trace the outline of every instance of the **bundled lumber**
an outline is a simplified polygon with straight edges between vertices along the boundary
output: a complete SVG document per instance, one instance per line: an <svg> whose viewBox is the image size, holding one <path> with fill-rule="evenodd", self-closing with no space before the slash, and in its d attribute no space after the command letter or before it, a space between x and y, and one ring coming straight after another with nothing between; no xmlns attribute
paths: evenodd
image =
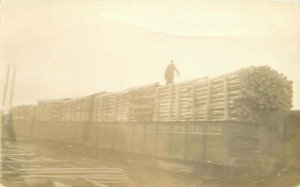
<svg viewBox="0 0 300 187"><path fill-rule="evenodd" d="M62 110L61 117L60 121L71 121L72 115L72 106L73 100L71 99L65 99L63 103L62 101Z"/></svg>
<svg viewBox="0 0 300 187"><path fill-rule="evenodd" d="M128 89L121 92L111 93L103 93L95 96L94 100L93 117L93 121L99 122L104 121L118 121L122 122L131 121L144 121L151 120L152 118L154 108L153 104L155 89L158 85L157 83L146 86Z"/></svg>
<svg viewBox="0 0 300 187"><path fill-rule="evenodd" d="M84 97L78 98L72 100L71 105L71 111L70 109L71 114L70 117L71 117L70 121L77 121L79 122L90 121L91 117L92 101L92 97L88 96Z"/></svg>
<svg viewBox="0 0 300 187"><path fill-rule="evenodd" d="M93 121L97 122L104 121L105 117L105 109L106 111L105 102L105 96L106 94L104 93L100 93L102 94L98 94L94 96L93 111Z"/></svg>
<svg viewBox="0 0 300 187"><path fill-rule="evenodd" d="M99 122L102 121L128 121L129 105L128 96L125 92L123 93L106 93L95 96L94 102L93 121Z"/></svg>
<svg viewBox="0 0 300 187"><path fill-rule="evenodd" d="M67 103L71 103L71 99L63 99L59 100L54 100L47 104L49 105L50 119L53 121L65 121L66 116L66 112L65 114Z"/></svg>
<svg viewBox="0 0 300 187"><path fill-rule="evenodd" d="M39 101L37 106L36 115L36 119L40 121L89 121L90 119L92 103L92 98L89 96L85 97L84 97L73 99L67 99L47 100Z"/></svg>
<svg viewBox="0 0 300 187"><path fill-rule="evenodd" d="M36 120L41 121L50 121L51 119L51 103L48 99L47 101L38 101L38 103L36 113Z"/></svg>
<svg viewBox="0 0 300 187"><path fill-rule="evenodd" d="M245 68L234 72L210 79L206 77L176 84L161 86L157 83L141 87L133 88L121 92L111 93L101 93L76 99L55 100L39 101L36 111L36 120L73 121L93 121L97 122L112 121L118 121L122 122L131 121L215 121L234 120L250 122L259 122L262 116L267 113L275 111L287 112L292 106L292 82L288 80L284 75L266 66L262 66ZM16 117L19 110L15 109Z"/></svg>
<svg viewBox="0 0 300 187"><path fill-rule="evenodd" d="M210 79L206 78L190 81L182 83L158 87L155 99L155 110L154 121L187 121L191 120L196 121L213 121L236 120L250 122L259 122L262 116L268 112L277 111L286 111L291 108L292 98L292 82L288 81L286 77L267 66L262 66L258 67L249 67L235 72Z"/></svg>
<svg viewBox="0 0 300 187"><path fill-rule="evenodd" d="M229 115L231 119L244 120L242 121L258 122L263 115L270 112L277 111L286 112L291 109L292 105L292 81L289 81L286 76L283 75L267 66L263 66L259 67L252 67L240 70L238 74L237 80L240 80L235 84L239 86L238 89L234 87L230 88L228 92L230 93L229 98L230 102L229 111Z"/></svg>
<svg viewBox="0 0 300 187"><path fill-rule="evenodd" d="M236 120L250 122L259 122L262 116L263 115L269 112L276 111L286 111L291 108L292 98L292 82L287 80L287 78L281 74L267 66L262 66L258 67L251 67L240 70L236 72L211 79L196 86L195 90L196 102L196 120Z"/></svg>
<svg viewBox="0 0 300 187"><path fill-rule="evenodd" d="M203 78L197 79L190 81L184 82L177 84L172 84L164 86L161 86L156 89L155 106L155 110L154 121L188 121L195 120L194 111L194 99L195 101L194 95L195 91L194 90L195 85L208 79L205 77Z"/></svg>
<svg viewBox="0 0 300 187"><path fill-rule="evenodd" d="M36 119L40 121L66 121L71 118L69 117L68 116L70 111L68 111L68 106L72 99L57 99L55 100L45 100L39 101L36 110Z"/></svg>
<svg viewBox="0 0 300 187"><path fill-rule="evenodd" d="M133 89L129 90L127 96L128 94L129 100L129 117L130 121L151 121L153 117L154 111L154 104L156 89L158 87L158 83L156 83L150 85Z"/></svg>
<svg viewBox="0 0 300 187"><path fill-rule="evenodd" d="M33 120L35 116L35 112L36 106L32 105L23 105L21 106L17 106L12 108L12 116L13 120L20 120L27 121L31 121Z"/></svg>

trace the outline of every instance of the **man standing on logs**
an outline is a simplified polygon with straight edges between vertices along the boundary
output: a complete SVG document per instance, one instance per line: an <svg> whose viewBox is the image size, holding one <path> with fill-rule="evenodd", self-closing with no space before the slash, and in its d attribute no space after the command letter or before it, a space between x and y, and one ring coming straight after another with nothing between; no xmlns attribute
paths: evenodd
<svg viewBox="0 0 300 187"><path fill-rule="evenodd" d="M174 78L174 73L176 70L177 75L181 75L180 74L178 70L174 64L173 65L173 60L171 60L171 62L167 67L165 71L165 77L167 86L169 84L173 84Z"/></svg>

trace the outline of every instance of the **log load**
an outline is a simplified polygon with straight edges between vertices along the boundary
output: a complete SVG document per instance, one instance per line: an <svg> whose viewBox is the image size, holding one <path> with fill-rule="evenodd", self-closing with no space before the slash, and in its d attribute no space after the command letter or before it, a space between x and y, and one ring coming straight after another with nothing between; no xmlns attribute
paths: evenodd
<svg viewBox="0 0 300 187"><path fill-rule="evenodd" d="M292 105L292 82L288 80L283 74L281 74L267 66L261 66L257 67L253 66L248 68L242 69L236 72L211 79L207 82L196 85L195 92L196 99L195 106L196 110L195 113L204 116L199 116L198 120L235 120L249 122L259 122L263 115L275 111L280 111L285 112L291 109Z"/></svg>
<svg viewBox="0 0 300 187"><path fill-rule="evenodd" d="M53 119L51 109L53 105L54 105L52 99L51 101L49 100L45 100L41 101L38 101L38 103L36 111L36 120L41 121L49 121Z"/></svg>
<svg viewBox="0 0 300 187"><path fill-rule="evenodd" d="M120 92L112 93L105 93L99 94L94 97L93 121L97 122L101 122L101 121L105 122L118 121L124 122L129 121L148 121L152 120L154 109L154 97L155 89L158 85L157 83L149 85L135 88L128 89Z"/></svg>
<svg viewBox="0 0 300 187"><path fill-rule="evenodd" d="M129 103L129 120L132 121L152 121L154 112L154 103L156 95L156 90L159 85L158 83L154 83L154 84L149 85L132 89L128 91Z"/></svg>
<svg viewBox="0 0 300 187"><path fill-rule="evenodd" d="M128 121L128 109L129 111L128 97L126 93L125 92L123 93L105 93L97 95L94 97L94 101L93 116L92 120L96 122L100 122L102 121L106 122L115 121Z"/></svg>
<svg viewBox="0 0 300 187"><path fill-rule="evenodd" d="M70 105L71 103L71 110L68 112L71 112L70 117L70 121L84 122L89 121L90 121L91 117L92 99L92 97L88 96L84 97L78 98L75 99L72 99Z"/></svg>
<svg viewBox="0 0 300 187"><path fill-rule="evenodd" d="M289 81L286 76L274 70L267 66L261 66L259 67L252 67L240 70L237 74L236 78L228 79L228 91L229 95L228 102L228 110L230 119L235 120L239 120L253 122L259 122L262 116L266 114L271 112L278 111L284 113L288 112L292 107L292 81Z"/></svg>
<svg viewBox="0 0 300 187"><path fill-rule="evenodd" d="M238 71L210 79L205 78L172 85L162 86L157 89L156 107L154 121L215 121L234 120L258 123L265 114L276 111L286 112L292 108L292 83L288 78L267 66L254 67L245 68Z"/></svg>
<svg viewBox="0 0 300 187"><path fill-rule="evenodd" d="M15 120L31 121L35 118L35 114L36 106L34 105L22 105L20 106L12 107L11 111L12 113L12 119Z"/></svg>
<svg viewBox="0 0 300 187"><path fill-rule="evenodd" d="M119 92L111 93L104 92L76 99L48 100L39 102L36 108L36 119L43 121L93 121L97 122L116 121L124 122L131 121L222 121L233 120L258 123L265 114L273 112L280 112L284 113L291 109L292 105L292 82L285 76L267 66L254 66L246 68L227 74L213 78L206 77L176 84L161 86L157 83L141 87L133 88Z"/></svg>
<svg viewBox="0 0 300 187"><path fill-rule="evenodd" d="M194 111L194 86L198 83L209 80L205 77L203 78L197 79L190 81L183 82L178 84L172 84L164 86L161 86L156 89L155 102L155 112L154 116L153 121L190 121L195 120Z"/></svg>
<svg viewBox="0 0 300 187"><path fill-rule="evenodd" d="M37 106L36 109L36 120L43 121L70 121L71 119L71 105L72 99L56 99L54 100L45 100L39 101Z"/></svg>

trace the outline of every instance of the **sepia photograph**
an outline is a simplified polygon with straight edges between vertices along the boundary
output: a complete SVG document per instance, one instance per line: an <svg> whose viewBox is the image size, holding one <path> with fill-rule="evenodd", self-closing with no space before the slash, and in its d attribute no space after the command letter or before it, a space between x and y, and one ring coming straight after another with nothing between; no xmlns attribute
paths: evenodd
<svg viewBox="0 0 300 187"><path fill-rule="evenodd" d="M260 1L224 0L220 1L184 0L0 0L0 151L0 187L300 187L300 1Z"/></svg>

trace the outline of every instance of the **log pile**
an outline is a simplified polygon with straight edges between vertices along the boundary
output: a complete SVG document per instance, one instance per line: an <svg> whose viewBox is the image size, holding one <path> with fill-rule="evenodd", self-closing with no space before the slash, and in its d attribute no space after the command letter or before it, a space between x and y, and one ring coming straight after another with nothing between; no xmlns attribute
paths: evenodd
<svg viewBox="0 0 300 187"><path fill-rule="evenodd" d="M259 122L262 116L267 113L275 111L280 111L285 112L291 109L292 105L292 82L288 80L284 75L266 66L253 67L255 66L239 70L235 72L210 79L206 77L185 82L163 86L159 86L157 83L142 87L135 88L115 93L102 93L76 99L39 101L36 112L37 120L72 121L81 121L110 122L118 121L122 122L131 121L219 121L234 120L250 122Z"/></svg>
<svg viewBox="0 0 300 187"><path fill-rule="evenodd" d="M13 120L18 120L29 121L33 120L35 116L35 112L36 106L32 105L24 105L20 106L14 107L12 109L12 116Z"/></svg>
<svg viewBox="0 0 300 187"><path fill-rule="evenodd" d="M151 85L142 87L134 88L115 93L104 93L94 96L94 106L93 121L99 122L104 121L110 122L117 121L123 122L130 121L148 121L152 119L153 111L153 104L155 88L159 84L155 84Z"/></svg>
<svg viewBox="0 0 300 187"><path fill-rule="evenodd" d="M284 112L290 110L292 106L292 82L287 80L287 78L281 74L267 66L261 66L259 67L253 67L242 69L236 72L215 78L196 86L196 109L195 113L200 114L199 118L196 120L211 120L215 121L222 120L235 120L249 122L259 122L262 116L267 113L275 111L280 111Z"/></svg>
<svg viewBox="0 0 300 187"><path fill-rule="evenodd" d="M215 121L234 120L258 123L264 114L275 111L280 111L284 112L290 110L292 106L292 82L288 80L285 76L266 66L250 67L235 72L210 79L206 78L198 80L190 81L183 83L164 86L157 88L154 121L191 121Z"/></svg>
<svg viewBox="0 0 300 187"><path fill-rule="evenodd" d="M65 99L62 103L62 109L61 120L59 121L71 121L72 115L72 109L73 99Z"/></svg>
<svg viewBox="0 0 300 187"><path fill-rule="evenodd" d="M47 100L39 101L37 106L36 113L36 119L42 121L66 121L71 118L69 118L70 112L68 107L70 104L72 100L70 99L59 99L55 100Z"/></svg>
<svg viewBox="0 0 300 187"><path fill-rule="evenodd" d="M263 115L267 113L276 111L280 111L284 113L292 108L292 81L289 81L286 76L283 75L267 66L262 66L258 67L252 67L240 70L237 79L237 83L229 89L229 93L234 93L231 100L229 108L229 115L231 119L236 120L240 120L252 122L258 122ZM238 86L239 89L235 88Z"/></svg>
<svg viewBox="0 0 300 187"><path fill-rule="evenodd" d="M225 75L219 77L207 80L196 84L194 88L195 104L195 117L196 121L215 121L230 120L229 113L229 104L234 101L237 93L239 93L239 86L237 85L238 81L237 76L238 78L238 73L231 74Z"/></svg>
<svg viewBox="0 0 300 187"><path fill-rule="evenodd" d="M128 97L126 93L104 93L106 94L102 94L95 96L94 103L94 109L93 120L97 122L104 121L108 122L117 121L128 121L128 117L129 107Z"/></svg>
<svg viewBox="0 0 300 187"><path fill-rule="evenodd" d="M105 103L105 99L106 93L100 93L102 94L98 94L94 96L93 111L93 121L97 122L104 121L105 117L105 109L106 111Z"/></svg>
<svg viewBox="0 0 300 187"><path fill-rule="evenodd" d="M39 101L37 106L36 115L36 120L41 121L48 121L52 120L51 112L52 102L53 101L47 100L42 100L44 101Z"/></svg>
<svg viewBox="0 0 300 187"><path fill-rule="evenodd" d="M114 110L114 121L128 121L129 119L129 97L128 93L124 92L126 93L120 93L116 95L116 102Z"/></svg>
<svg viewBox="0 0 300 187"><path fill-rule="evenodd" d="M133 89L128 92L129 100L129 120L132 121L151 121L153 117L154 111L154 102L156 89L158 86L158 82L154 84L150 85Z"/></svg>
<svg viewBox="0 0 300 187"><path fill-rule="evenodd" d="M51 120L54 121L65 121L67 120L66 111L67 106L71 101L72 103L72 99L63 99L59 100L53 100L50 105L50 109L49 109L51 114L50 115ZM70 112L69 110L68 112Z"/></svg>
<svg viewBox="0 0 300 187"><path fill-rule="evenodd" d="M203 78L176 84L172 84L164 86L157 88L155 100L155 110L154 121L190 121L195 119L194 112L194 88L197 83L207 80L207 77Z"/></svg>
<svg viewBox="0 0 300 187"><path fill-rule="evenodd" d="M73 99L67 99L47 100L39 101L37 108L36 117L37 120L44 121L89 121L90 119L92 103L92 98L89 96L85 97L84 97Z"/></svg>
<svg viewBox="0 0 300 187"><path fill-rule="evenodd" d="M79 122L90 121L91 115L90 117L91 113L92 101L92 97L88 96L86 97L84 97L73 99L71 103L71 111L70 117L71 115L71 121Z"/></svg>

